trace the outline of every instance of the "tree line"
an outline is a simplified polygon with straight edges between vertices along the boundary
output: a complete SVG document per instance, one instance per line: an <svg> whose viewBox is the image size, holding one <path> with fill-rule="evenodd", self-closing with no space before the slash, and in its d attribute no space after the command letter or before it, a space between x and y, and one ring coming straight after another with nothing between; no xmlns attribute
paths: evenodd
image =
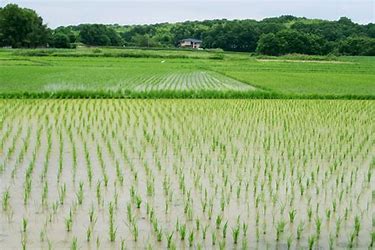
<svg viewBox="0 0 375 250"><path fill-rule="evenodd" d="M40 47L73 48L80 43L91 46L163 47L168 48L175 48L181 39L188 38L194 38L203 40L203 48L220 48L227 51L251 52L269 55L280 55L294 53L317 55L375 55L375 23L363 25L352 22L349 18L343 17L336 21L331 21L298 17L288 15L271 18L266 18L260 21L252 20L220 20L190 21L178 23L165 23L145 25L123 25L83 24L49 29L43 22L42 18L33 10L20 7L14 4L9 4L0 9L0 47L8 46L16 48L25 47Z"/></svg>

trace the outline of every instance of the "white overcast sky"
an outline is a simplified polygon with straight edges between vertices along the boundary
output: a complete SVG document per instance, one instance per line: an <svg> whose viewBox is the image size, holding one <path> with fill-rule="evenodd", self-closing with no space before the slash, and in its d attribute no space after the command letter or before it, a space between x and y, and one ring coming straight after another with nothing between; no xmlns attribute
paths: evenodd
<svg viewBox="0 0 375 250"><path fill-rule="evenodd" d="M50 28L64 25L88 23L147 24L165 22L175 22L189 20L219 19L223 18L232 19L253 19L260 20L264 18L289 14L297 16L304 16L310 18L316 18L332 20L336 20L342 16L347 16L356 22L364 24L372 22L375 23L375 0L262 0L189 0L140 0L136 1L124 0L21 0L16 0L12 1L0 0L1 6L11 3L16 3L24 7L35 9L43 18Z"/></svg>

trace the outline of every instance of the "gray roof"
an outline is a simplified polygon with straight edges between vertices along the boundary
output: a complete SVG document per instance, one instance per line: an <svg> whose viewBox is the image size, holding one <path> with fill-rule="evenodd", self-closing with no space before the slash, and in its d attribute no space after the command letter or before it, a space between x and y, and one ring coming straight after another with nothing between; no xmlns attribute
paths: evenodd
<svg viewBox="0 0 375 250"><path fill-rule="evenodd" d="M188 39L183 39L180 41L185 41L197 43L202 43L202 40L195 39L191 38L186 38Z"/></svg>

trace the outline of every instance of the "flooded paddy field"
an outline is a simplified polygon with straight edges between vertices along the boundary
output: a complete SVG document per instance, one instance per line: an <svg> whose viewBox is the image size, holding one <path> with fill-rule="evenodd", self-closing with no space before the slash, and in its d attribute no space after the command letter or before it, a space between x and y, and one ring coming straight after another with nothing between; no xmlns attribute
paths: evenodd
<svg viewBox="0 0 375 250"><path fill-rule="evenodd" d="M213 249L275 249L320 249L355 248L366 249L374 245L373 212L374 205L372 198L375 161L375 101L285 100L108 100L4 100L0 101L0 249L49 249L165 249Z"/></svg>

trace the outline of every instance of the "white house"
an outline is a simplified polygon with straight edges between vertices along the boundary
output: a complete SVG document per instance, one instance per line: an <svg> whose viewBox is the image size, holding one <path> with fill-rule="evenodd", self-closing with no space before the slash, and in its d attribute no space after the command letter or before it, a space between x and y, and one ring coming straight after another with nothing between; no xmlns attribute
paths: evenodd
<svg viewBox="0 0 375 250"><path fill-rule="evenodd" d="M201 47L202 43L202 41L197 39L187 38L189 39L184 39L180 41L180 47L187 48L192 48L197 49Z"/></svg>

